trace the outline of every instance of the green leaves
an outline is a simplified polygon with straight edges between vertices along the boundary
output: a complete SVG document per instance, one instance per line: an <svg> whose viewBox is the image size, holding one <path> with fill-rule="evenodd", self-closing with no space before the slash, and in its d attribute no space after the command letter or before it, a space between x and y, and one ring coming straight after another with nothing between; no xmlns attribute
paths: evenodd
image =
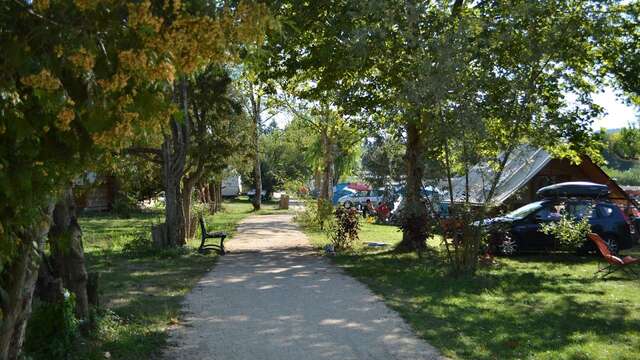
<svg viewBox="0 0 640 360"><path fill-rule="evenodd" d="M635 124L629 124L629 127L622 128L620 132L610 135L610 148L616 155L624 159L640 159L640 128Z"/></svg>
<svg viewBox="0 0 640 360"><path fill-rule="evenodd" d="M541 232L547 235L553 236L559 243L562 249L572 251L577 250L584 242L587 236L591 231L591 226L589 222L589 215L585 216L581 219L575 219L566 213L565 215L561 216L559 221L547 223L541 225Z"/></svg>

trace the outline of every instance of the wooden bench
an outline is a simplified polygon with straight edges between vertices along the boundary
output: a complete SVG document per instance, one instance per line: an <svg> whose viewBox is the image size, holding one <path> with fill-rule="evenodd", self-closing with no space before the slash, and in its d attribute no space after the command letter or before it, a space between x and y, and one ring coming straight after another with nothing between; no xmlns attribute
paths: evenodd
<svg viewBox="0 0 640 360"><path fill-rule="evenodd" d="M205 253L212 249L217 251L221 255L225 255L224 241L227 236L226 232L208 232L207 230L205 221L203 216L199 216L199 222L201 230L201 243L199 247L198 252ZM221 239L219 244L206 244L206 239L215 239L217 238Z"/></svg>

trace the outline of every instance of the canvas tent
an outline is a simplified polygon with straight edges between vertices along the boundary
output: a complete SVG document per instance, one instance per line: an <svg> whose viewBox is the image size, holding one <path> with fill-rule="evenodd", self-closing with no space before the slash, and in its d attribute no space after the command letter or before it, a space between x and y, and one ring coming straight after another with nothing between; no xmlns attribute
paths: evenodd
<svg viewBox="0 0 640 360"><path fill-rule="evenodd" d="M545 150L529 145L522 145L515 149L508 158L491 200L495 206L507 205L518 206L523 205L536 199L535 192L542 187L560 182L575 181L589 181L607 185L610 190L610 199L622 206L634 204L632 200L627 193L623 190L598 166L589 158L583 155L581 164L572 164L568 159L555 159ZM483 163L472 167L469 172L468 179L468 199L471 204L483 204L489 195L491 184L495 176L495 170L489 164ZM465 202L467 197L465 182L465 176L452 178L453 197L455 202ZM449 199L448 192L443 198Z"/></svg>

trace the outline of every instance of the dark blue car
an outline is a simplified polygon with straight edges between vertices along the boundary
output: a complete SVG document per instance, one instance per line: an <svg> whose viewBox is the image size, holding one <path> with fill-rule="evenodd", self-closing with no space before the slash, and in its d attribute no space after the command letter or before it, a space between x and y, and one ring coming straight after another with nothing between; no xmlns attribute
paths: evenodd
<svg viewBox="0 0 640 360"><path fill-rule="evenodd" d="M602 197L602 187L599 192L594 190L595 198L589 199L589 194L579 192L580 197L570 197L577 193L562 193L555 196L528 204L501 217L485 220L484 225L489 226L491 234L491 242L494 251L506 254L521 252L537 252L558 250L558 241L551 235L547 235L541 232L541 225L559 220L562 214L567 214L577 220L588 217L591 225L591 230L601 236L609 246L612 252L616 253L622 249L627 249L633 247L633 236L635 229L625 216L619 207ZM563 183L538 190L538 195L550 196L551 190L563 189ZM579 250L583 252L595 251L595 246L585 238L585 243ZM565 189L579 190L582 184L574 183L566 183Z"/></svg>

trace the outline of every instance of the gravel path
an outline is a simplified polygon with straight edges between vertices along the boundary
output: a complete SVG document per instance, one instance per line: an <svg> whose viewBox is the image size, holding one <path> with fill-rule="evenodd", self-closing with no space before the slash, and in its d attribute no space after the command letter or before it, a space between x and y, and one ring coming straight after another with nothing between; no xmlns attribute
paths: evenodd
<svg viewBox="0 0 640 360"><path fill-rule="evenodd" d="M440 359L437 350L416 337L402 319L387 307L363 285L340 270L323 257L316 255L302 232L292 223L290 215L251 216L239 225L238 233L228 244L230 253L220 259L214 269L204 276L184 301L184 317L180 325L171 330L170 346L165 353L166 359L266 359L289 360L344 359Z"/></svg>

